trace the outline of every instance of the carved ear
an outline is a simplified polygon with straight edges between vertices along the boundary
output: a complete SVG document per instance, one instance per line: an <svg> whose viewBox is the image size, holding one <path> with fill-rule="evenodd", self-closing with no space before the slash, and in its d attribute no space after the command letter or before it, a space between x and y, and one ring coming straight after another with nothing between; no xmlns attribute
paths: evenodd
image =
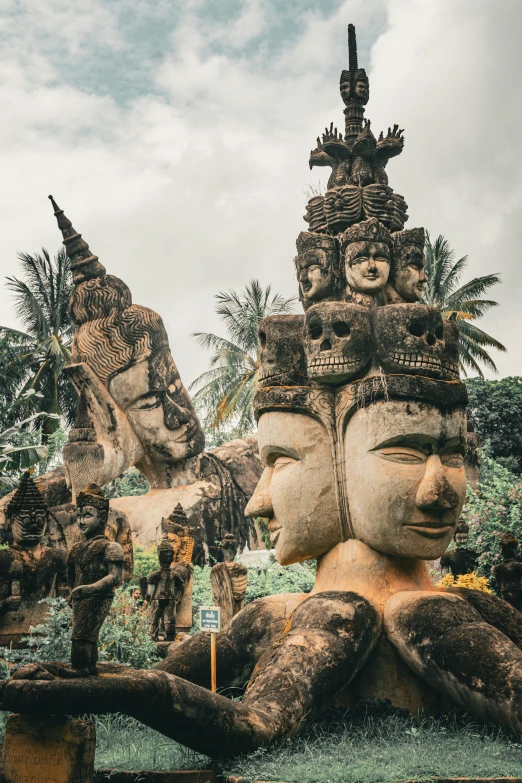
<svg viewBox="0 0 522 783"><path fill-rule="evenodd" d="M64 464L68 484L72 490L74 499L76 493L92 482L102 486L119 476L123 471L139 462L143 456L143 448L124 413L90 367L84 363L76 363L65 368L65 372L74 385L82 401L84 422L71 431L70 442L63 449ZM85 430L91 428L95 437L85 437Z"/></svg>

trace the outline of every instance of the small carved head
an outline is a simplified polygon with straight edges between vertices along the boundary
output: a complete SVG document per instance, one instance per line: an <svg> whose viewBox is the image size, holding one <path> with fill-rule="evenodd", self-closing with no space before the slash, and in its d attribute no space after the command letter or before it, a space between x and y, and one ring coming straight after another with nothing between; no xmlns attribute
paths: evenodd
<svg viewBox="0 0 522 783"><path fill-rule="evenodd" d="M353 99L363 105L367 105L369 98L369 81L364 69L357 69L353 77Z"/></svg>
<svg viewBox="0 0 522 783"><path fill-rule="evenodd" d="M260 349L259 387L303 385L306 381L306 362L302 342L303 315L278 315L267 317L260 322L258 330Z"/></svg>
<svg viewBox="0 0 522 783"><path fill-rule="evenodd" d="M512 532L508 531L503 534L500 539L499 542L502 553L505 560L515 560L517 555L518 543L518 539Z"/></svg>
<svg viewBox="0 0 522 783"><path fill-rule="evenodd" d="M341 243L341 250L345 263L345 268L347 283L352 291L372 296L382 291L388 280L391 260L391 239L388 231L377 219L373 218L355 225L346 230L342 236Z"/></svg>
<svg viewBox="0 0 522 783"><path fill-rule="evenodd" d="M469 537L469 526L463 522L459 522L457 526L453 537L457 547L464 547L467 545Z"/></svg>
<svg viewBox="0 0 522 783"><path fill-rule="evenodd" d="M350 103L352 95L352 73L348 70L343 70L341 74L340 81L340 91L341 97L345 105L348 106Z"/></svg>
<svg viewBox="0 0 522 783"><path fill-rule="evenodd" d="M237 553L238 544L233 534L227 533L224 537L221 543L221 550L223 555L223 559L225 563L233 563Z"/></svg>
<svg viewBox="0 0 522 783"><path fill-rule="evenodd" d="M368 311L355 304L340 302L324 302L313 306L306 313L304 340L307 362L308 378L319 382L339 384L355 378L363 372L370 362L371 356L371 332Z"/></svg>
<svg viewBox="0 0 522 783"><path fill-rule="evenodd" d="M419 304L398 304L374 309L372 313L374 336L375 363L386 373L398 373L420 375L436 378L441 376L445 351L444 329L440 312L434 308Z"/></svg>
<svg viewBox="0 0 522 783"><path fill-rule="evenodd" d="M163 538L159 544L157 550L159 563L162 568L170 568L174 559L175 553L173 544L170 540Z"/></svg>
<svg viewBox="0 0 522 783"><path fill-rule="evenodd" d="M334 299L341 298L344 286L339 261L339 246L336 238L326 235L307 232L301 232L296 243L298 254L295 259L296 271L299 284L299 297L305 310L313 304L326 299Z"/></svg>
<svg viewBox="0 0 522 783"><path fill-rule="evenodd" d="M10 524L13 541L17 546L26 547L34 547L40 542L45 532L47 523L47 508L40 493L29 472L26 472L23 476L17 489L6 509L6 516Z"/></svg>
<svg viewBox="0 0 522 783"><path fill-rule="evenodd" d="M390 281L397 292L405 302L413 303L422 299L423 289L427 279L424 267L424 253L425 233L423 228L405 230L392 234L393 250L393 262L390 277Z"/></svg>
<svg viewBox="0 0 522 783"><path fill-rule="evenodd" d="M95 484L90 484L85 489L78 493L76 501L78 525L81 531L88 540L97 536L104 535L108 518L109 502L100 487Z"/></svg>

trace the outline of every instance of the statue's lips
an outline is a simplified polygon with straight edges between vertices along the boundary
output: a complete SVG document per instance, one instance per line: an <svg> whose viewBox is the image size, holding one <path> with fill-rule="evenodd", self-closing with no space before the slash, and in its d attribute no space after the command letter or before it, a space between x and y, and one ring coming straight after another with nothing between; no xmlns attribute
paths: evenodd
<svg viewBox="0 0 522 783"><path fill-rule="evenodd" d="M282 526L274 522L272 519L268 524L268 528L270 535L270 539L271 543L275 546L281 532Z"/></svg>
<svg viewBox="0 0 522 783"><path fill-rule="evenodd" d="M441 522L432 521L431 523L421 522L423 523L414 523L404 526L407 528L425 538L436 539L440 539L445 537L454 530L454 525L448 524Z"/></svg>

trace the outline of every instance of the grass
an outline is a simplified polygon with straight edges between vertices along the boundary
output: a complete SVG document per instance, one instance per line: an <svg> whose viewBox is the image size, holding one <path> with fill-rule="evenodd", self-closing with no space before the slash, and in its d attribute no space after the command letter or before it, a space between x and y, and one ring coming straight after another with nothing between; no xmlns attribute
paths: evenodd
<svg viewBox="0 0 522 783"><path fill-rule="evenodd" d="M522 775L522 743L502 730L475 723L470 718L420 719L392 715L388 717L367 717L355 720L339 719L326 725L317 725L301 736L235 759L220 761L217 766L221 772L243 776L246 780L283 781L290 783L390 783L411 778L424 782L435 776L497 777ZM97 742L96 768L172 770L217 767L209 758L191 751L124 715L108 715L96 717ZM3 732L6 713L0 713L0 736Z"/></svg>

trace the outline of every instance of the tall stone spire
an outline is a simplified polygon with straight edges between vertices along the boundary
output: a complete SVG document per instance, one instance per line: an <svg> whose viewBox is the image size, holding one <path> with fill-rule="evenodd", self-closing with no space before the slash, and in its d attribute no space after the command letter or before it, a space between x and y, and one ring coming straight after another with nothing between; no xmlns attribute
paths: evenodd
<svg viewBox="0 0 522 783"><path fill-rule="evenodd" d="M357 47L356 38L356 34L354 25L350 23L348 26L348 44L349 66L349 71L354 72L358 69Z"/></svg>
<svg viewBox="0 0 522 783"><path fill-rule="evenodd" d="M98 261L98 257L92 253L88 245L79 233L74 229L70 220L65 216L64 211L60 209L50 194L49 198L53 206L58 225L62 233L64 246L71 261L71 269L73 277L73 282L77 285L91 278L103 277L106 273L104 266Z"/></svg>

